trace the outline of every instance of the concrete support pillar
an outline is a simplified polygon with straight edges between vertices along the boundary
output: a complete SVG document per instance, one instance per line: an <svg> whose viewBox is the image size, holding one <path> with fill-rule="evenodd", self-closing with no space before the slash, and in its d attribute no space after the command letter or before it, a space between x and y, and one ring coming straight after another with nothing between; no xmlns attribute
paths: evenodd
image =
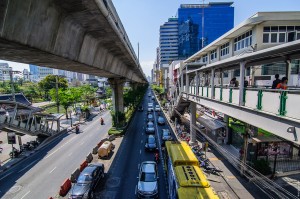
<svg viewBox="0 0 300 199"><path fill-rule="evenodd" d="M222 69L220 69L220 86L223 87L224 73Z"/></svg>
<svg viewBox="0 0 300 199"><path fill-rule="evenodd" d="M186 65L186 87L185 92L188 93L189 91L189 80L188 69Z"/></svg>
<svg viewBox="0 0 300 199"><path fill-rule="evenodd" d="M181 86L180 90L182 93L184 85L183 80L183 71L181 71L180 78L180 84L181 84L180 88Z"/></svg>
<svg viewBox="0 0 300 199"><path fill-rule="evenodd" d="M229 116L224 114L224 121L226 124L225 130L226 128L225 132L226 130L226 136L224 142L226 144L228 144L229 140Z"/></svg>
<svg viewBox="0 0 300 199"><path fill-rule="evenodd" d="M213 67L211 70L211 71L210 86L211 84L211 99L214 99L214 88L215 90L214 84L214 80L215 70Z"/></svg>
<svg viewBox="0 0 300 199"><path fill-rule="evenodd" d="M191 102L190 105L190 134L191 138L189 143L190 145L194 145L197 144L196 137L196 129L194 128L196 125L196 104L195 102Z"/></svg>
<svg viewBox="0 0 300 199"><path fill-rule="evenodd" d="M113 105L113 109L115 112L119 112L124 113L124 105L123 90L125 81L124 79L116 78L109 78L108 81L111 87L113 92L112 91Z"/></svg>
<svg viewBox="0 0 300 199"><path fill-rule="evenodd" d="M197 97L199 94L199 82L200 84L199 77L199 73L200 72L196 71L196 93Z"/></svg>
<svg viewBox="0 0 300 199"><path fill-rule="evenodd" d="M292 86L291 75L291 66L292 68L291 60L287 60L285 61L286 63L286 74L285 75L288 79L288 84L287 82L288 86Z"/></svg>
<svg viewBox="0 0 300 199"><path fill-rule="evenodd" d="M240 65L240 77L239 92L239 106L243 106L244 104L244 99L243 101L244 95L244 84L245 72L245 68L246 62L241 62Z"/></svg>

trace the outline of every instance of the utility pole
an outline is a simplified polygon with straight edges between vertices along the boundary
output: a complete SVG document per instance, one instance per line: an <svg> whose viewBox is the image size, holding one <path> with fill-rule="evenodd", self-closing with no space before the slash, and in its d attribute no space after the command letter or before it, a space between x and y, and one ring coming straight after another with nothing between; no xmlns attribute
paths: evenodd
<svg viewBox="0 0 300 199"><path fill-rule="evenodd" d="M59 113L59 105L58 92L58 77L56 74L55 78L56 76L56 99L57 109L57 113Z"/></svg>
<svg viewBox="0 0 300 199"><path fill-rule="evenodd" d="M15 98L15 92L13 80L13 71L9 71L10 78L11 84L12 97L12 101L16 101Z"/></svg>

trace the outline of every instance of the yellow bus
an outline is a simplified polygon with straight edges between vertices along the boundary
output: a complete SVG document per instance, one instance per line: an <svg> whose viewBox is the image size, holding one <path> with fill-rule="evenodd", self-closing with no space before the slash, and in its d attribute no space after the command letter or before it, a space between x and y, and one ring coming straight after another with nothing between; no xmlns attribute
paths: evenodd
<svg viewBox="0 0 300 199"><path fill-rule="evenodd" d="M167 170L168 181L170 198L173 199L218 199L218 196L210 185L206 177L200 168L198 159L196 157L189 146L186 142L182 142L166 141L166 153L165 162Z"/></svg>

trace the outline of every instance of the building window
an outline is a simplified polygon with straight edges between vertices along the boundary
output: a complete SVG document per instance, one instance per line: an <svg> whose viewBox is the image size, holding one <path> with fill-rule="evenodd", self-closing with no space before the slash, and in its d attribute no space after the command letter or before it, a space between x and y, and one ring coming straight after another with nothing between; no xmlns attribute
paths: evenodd
<svg viewBox="0 0 300 199"><path fill-rule="evenodd" d="M241 35L234 39L234 51L236 51L240 50L244 48L246 48L251 45L252 45L252 30L249 31Z"/></svg>
<svg viewBox="0 0 300 199"><path fill-rule="evenodd" d="M210 60L213 60L217 58L217 50L216 49L211 51L210 52Z"/></svg>
<svg viewBox="0 0 300 199"><path fill-rule="evenodd" d="M230 54L229 53L229 42L221 46L220 51L220 55L223 56Z"/></svg>
<svg viewBox="0 0 300 199"><path fill-rule="evenodd" d="M263 43L282 43L294 41L300 39L300 26L266 26L268 27L264 27L263 38Z"/></svg>
<svg viewBox="0 0 300 199"><path fill-rule="evenodd" d="M207 56L208 58L207 54L202 57L202 62L205 63L207 62Z"/></svg>

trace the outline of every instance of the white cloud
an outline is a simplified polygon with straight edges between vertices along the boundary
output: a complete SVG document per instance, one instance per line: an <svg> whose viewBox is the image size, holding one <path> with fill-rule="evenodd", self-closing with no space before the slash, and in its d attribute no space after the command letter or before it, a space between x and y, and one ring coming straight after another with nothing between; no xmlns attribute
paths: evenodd
<svg viewBox="0 0 300 199"><path fill-rule="evenodd" d="M10 68L11 66L13 70L22 71L25 69L29 69L29 65L27 64L20 63L9 61L4 60L0 60L0 63L8 63Z"/></svg>
<svg viewBox="0 0 300 199"><path fill-rule="evenodd" d="M146 76L150 76L151 78L151 71L153 68L154 61L141 61L140 63Z"/></svg>

